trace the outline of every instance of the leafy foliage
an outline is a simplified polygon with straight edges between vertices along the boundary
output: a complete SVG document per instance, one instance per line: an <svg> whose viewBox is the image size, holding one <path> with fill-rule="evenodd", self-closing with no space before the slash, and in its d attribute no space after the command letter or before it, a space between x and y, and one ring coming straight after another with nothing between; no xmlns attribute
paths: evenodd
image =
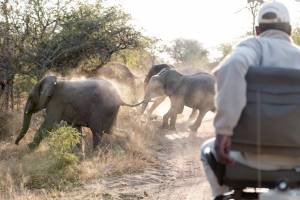
<svg viewBox="0 0 300 200"><path fill-rule="evenodd" d="M49 149L50 151L59 163L60 166L71 165L77 162L78 160L77 156L75 155L73 151L75 147L80 141L81 138L81 134L74 128L70 126L68 126L64 123L61 123L54 131L50 132L50 136L48 144L49 144Z"/></svg>
<svg viewBox="0 0 300 200"><path fill-rule="evenodd" d="M15 87L13 86L19 82L14 79L17 75L26 77L20 79L32 77L39 79L49 70L65 74L71 69L81 66L85 71L93 71L102 66L110 60L112 55L123 50L140 49L142 50L149 45L148 38L145 37L130 24L130 15L124 12L119 7L105 7L101 0L96 0L95 3L88 3L83 0L26 0L22 1L16 0L0 0L0 80L6 80L8 86L4 96L6 110L10 105L13 110ZM93 63L88 65L85 63Z"/></svg>
<svg viewBox="0 0 300 200"><path fill-rule="evenodd" d="M196 64L201 61L209 59L207 58L208 54L208 51L204 48L202 46L198 41L189 39L176 39L173 44L168 50L168 51L170 55L176 62L176 63L191 64L191 65Z"/></svg>
<svg viewBox="0 0 300 200"><path fill-rule="evenodd" d="M220 47L216 48L219 49L217 50L221 52L221 56L220 60L221 60L227 56L232 50L232 45L229 43L224 43L218 46Z"/></svg>
<svg viewBox="0 0 300 200"><path fill-rule="evenodd" d="M130 68L136 68L134 69L141 68L142 68L146 66L151 66L152 64L152 56L149 52L145 50L141 50L137 49L138 50L123 50L114 55L111 60L115 62L118 62L123 63L127 66L130 66Z"/></svg>
<svg viewBox="0 0 300 200"><path fill-rule="evenodd" d="M298 45L300 45L300 28L298 27L294 29L293 28L292 37L293 41Z"/></svg>
<svg viewBox="0 0 300 200"><path fill-rule="evenodd" d="M106 9L99 6L94 7L86 5L81 5L78 9L66 15L62 23L60 32L49 38L41 42L38 46L36 50L37 53L35 59L39 66L49 68L55 68L59 70L65 67L74 68L79 66L80 62L89 59L97 59L99 67L108 62L112 55L120 50L137 48L142 46L143 42L143 38L140 32L128 25L129 15L114 7Z"/></svg>
<svg viewBox="0 0 300 200"><path fill-rule="evenodd" d="M27 177L26 185L31 188L46 188L61 189L71 184L76 183L79 178L79 173L77 165L79 160L78 156L74 152L75 145L79 143L81 135L77 131L77 130L63 123L51 132L48 141L49 149L43 152L37 152L31 155L29 155L24 159L23 164L24 170Z"/></svg>

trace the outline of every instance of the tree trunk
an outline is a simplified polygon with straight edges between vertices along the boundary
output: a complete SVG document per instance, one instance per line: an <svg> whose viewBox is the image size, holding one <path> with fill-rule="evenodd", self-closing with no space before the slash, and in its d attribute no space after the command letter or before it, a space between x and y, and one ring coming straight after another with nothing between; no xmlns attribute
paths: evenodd
<svg viewBox="0 0 300 200"><path fill-rule="evenodd" d="M10 110L14 110L14 103L15 105L14 98L13 83L13 79L9 80L8 79L4 92L4 106L6 111Z"/></svg>
<svg viewBox="0 0 300 200"><path fill-rule="evenodd" d="M4 92L4 108L7 112L9 109L9 84L7 84L7 85Z"/></svg>
<svg viewBox="0 0 300 200"><path fill-rule="evenodd" d="M13 79L11 79L10 84L9 91L10 89L9 93L10 97L10 103L11 109L13 112L14 108L14 103L15 105L14 96L14 83Z"/></svg>

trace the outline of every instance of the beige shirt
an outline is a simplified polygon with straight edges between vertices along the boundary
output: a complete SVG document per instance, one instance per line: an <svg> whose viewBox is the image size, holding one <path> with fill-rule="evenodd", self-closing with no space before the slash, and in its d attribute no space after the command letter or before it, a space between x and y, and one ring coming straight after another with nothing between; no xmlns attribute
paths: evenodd
<svg viewBox="0 0 300 200"><path fill-rule="evenodd" d="M214 73L217 80L217 90L215 102L217 110L214 122L214 126L216 134L231 135L233 134L233 130L239 119L242 111L246 104L246 85L245 76L250 66L257 67L276 67L300 69L300 48L294 44L289 36L283 32L274 30L270 30L263 33L257 38L250 38L240 43L234 50L217 68ZM267 170L286 169L293 167L300 166L300 157L271 155L261 155L231 151L230 156L236 161L255 168Z"/></svg>
<svg viewBox="0 0 300 200"><path fill-rule="evenodd" d="M214 126L216 134L232 135L234 127L236 126L242 111L246 104L246 85L245 76L250 66L257 67L272 67L293 68L300 69L300 48L294 44L288 34L281 31L274 30L270 30L262 33L259 37L247 39L239 44L230 55L226 57L214 72L217 82L217 91L215 101L216 107L217 109L214 121Z"/></svg>

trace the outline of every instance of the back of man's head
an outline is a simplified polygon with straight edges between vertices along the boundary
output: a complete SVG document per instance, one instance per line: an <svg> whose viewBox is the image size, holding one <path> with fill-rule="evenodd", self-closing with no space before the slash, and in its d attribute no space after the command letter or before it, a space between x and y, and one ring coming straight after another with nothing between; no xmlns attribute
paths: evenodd
<svg viewBox="0 0 300 200"><path fill-rule="evenodd" d="M259 34L265 31L272 29L279 30L284 32L290 35L291 33L290 17L289 12L285 5L279 2L273 1L272 2L268 2L263 4L259 11L258 16L258 24L259 24L257 32Z"/></svg>

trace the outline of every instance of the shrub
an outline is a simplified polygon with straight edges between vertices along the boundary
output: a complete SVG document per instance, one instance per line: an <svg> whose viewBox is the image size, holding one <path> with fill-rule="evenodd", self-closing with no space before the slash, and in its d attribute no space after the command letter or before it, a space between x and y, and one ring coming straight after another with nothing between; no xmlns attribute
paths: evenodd
<svg viewBox="0 0 300 200"><path fill-rule="evenodd" d="M46 151L37 152L27 155L24 159L23 165L25 174L27 175L25 185L30 188L43 188L62 189L70 185L73 185L77 183L79 178L77 165L79 160L78 156L74 152L75 147L79 143L81 135L76 129L66 125L65 123L61 123L58 127L51 131L48 139L46 140L49 147Z"/></svg>

